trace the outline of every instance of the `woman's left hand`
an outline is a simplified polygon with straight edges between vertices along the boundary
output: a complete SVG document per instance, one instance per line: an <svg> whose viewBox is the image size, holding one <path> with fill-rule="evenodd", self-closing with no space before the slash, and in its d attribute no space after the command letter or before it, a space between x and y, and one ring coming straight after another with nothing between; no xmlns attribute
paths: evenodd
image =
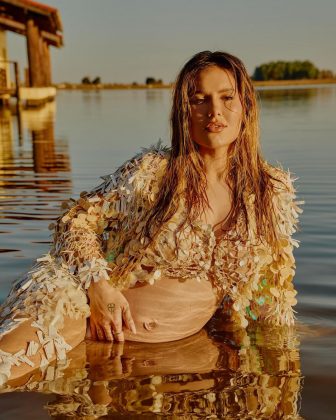
<svg viewBox="0 0 336 420"><path fill-rule="evenodd" d="M119 290L113 287L105 280L102 279L97 282L91 283L88 292L90 300L90 309L91 313L90 318L90 326L92 339L103 341L115 341L124 341L123 325L123 321L127 328L136 334L135 324L133 320L127 300Z"/></svg>

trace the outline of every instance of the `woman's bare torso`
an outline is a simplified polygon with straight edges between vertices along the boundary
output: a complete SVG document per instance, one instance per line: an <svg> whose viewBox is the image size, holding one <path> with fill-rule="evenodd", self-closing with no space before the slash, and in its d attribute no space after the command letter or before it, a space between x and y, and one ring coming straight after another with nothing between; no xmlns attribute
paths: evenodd
<svg viewBox="0 0 336 420"><path fill-rule="evenodd" d="M217 299L210 281L203 280L199 281L194 278L187 279L185 282L180 282L178 278L162 278L153 285L146 284L146 285L125 290L123 293L129 303L131 311L137 330L137 335L125 330L125 339L128 340L146 342L161 342L177 340L191 335L199 331L212 316L216 309Z"/></svg>
<svg viewBox="0 0 336 420"><path fill-rule="evenodd" d="M151 342L160 342L177 340L192 335L201 329L209 320L217 309L218 298L210 280L203 280L199 281L194 278L190 278L183 282L176 278L162 278L153 285L146 284L126 290L123 293L129 303L131 311L137 330L137 334L132 334L129 330L125 330L125 340ZM227 186L210 186L207 192L212 211L209 210L199 218L204 222L215 226L226 217L230 209L230 199ZM220 237L220 229L215 229L215 236Z"/></svg>

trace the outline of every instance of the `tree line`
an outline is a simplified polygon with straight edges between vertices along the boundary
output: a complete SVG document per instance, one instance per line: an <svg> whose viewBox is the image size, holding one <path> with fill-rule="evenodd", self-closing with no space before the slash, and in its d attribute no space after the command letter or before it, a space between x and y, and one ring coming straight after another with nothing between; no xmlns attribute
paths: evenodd
<svg viewBox="0 0 336 420"><path fill-rule="evenodd" d="M308 79L335 78L336 74L329 70L319 70L310 60L300 61L272 61L268 63L261 64L260 66L256 67L252 76L252 79L256 81L277 80L289 80Z"/></svg>
<svg viewBox="0 0 336 420"><path fill-rule="evenodd" d="M336 78L336 73L330 70L324 69L318 69L310 60L300 61L296 60L294 61L273 61L266 63L264 63L256 67L252 76L251 75L252 80L257 81L280 80L318 79L331 79ZM82 78L81 83L88 85L94 85L101 84L101 78L98 76L93 79L91 79L87 76ZM163 83L162 79L157 79L153 77L148 77L144 80L146 85L162 85ZM137 86L138 82L133 82L132 85Z"/></svg>
<svg viewBox="0 0 336 420"><path fill-rule="evenodd" d="M101 84L101 78L98 76L95 78L91 80L88 76L86 76L81 79L81 84L88 85L94 85ZM163 80L161 79L156 79L153 77L147 77L145 81L145 84L148 85L156 84L157 85L161 85L163 84ZM135 86L139 84L137 82L134 82L131 84Z"/></svg>
<svg viewBox="0 0 336 420"><path fill-rule="evenodd" d="M101 78L98 76L91 80L88 76L82 77L81 84L90 85L96 85L101 84Z"/></svg>

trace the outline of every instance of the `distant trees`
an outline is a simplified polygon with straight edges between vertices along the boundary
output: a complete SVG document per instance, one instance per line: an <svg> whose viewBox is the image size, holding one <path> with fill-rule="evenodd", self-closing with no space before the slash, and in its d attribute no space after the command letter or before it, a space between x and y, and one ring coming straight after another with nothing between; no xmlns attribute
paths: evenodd
<svg viewBox="0 0 336 420"><path fill-rule="evenodd" d="M256 67L251 79L258 81L271 80L288 80L307 79L328 78L332 78L336 76L332 71L328 70L319 70L309 59L304 61L274 61L267 63L262 64Z"/></svg>
<svg viewBox="0 0 336 420"><path fill-rule="evenodd" d="M336 77L336 73L335 75L331 70L326 70L322 69L319 74L319 78L324 79L334 78Z"/></svg>
<svg viewBox="0 0 336 420"><path fill-rule="evenodd" d="M154 84L163 84L163 83L162 79L158 79L157 81L154 77L147 77L145 83L147 84L145 85Z"/></svg>
<svg viewBox="0 0 336 420"><path fill-rule="evenodd" d="M90 86L97 85L101 85L102 83L101 78L98 76L93 79L87 76L86 76L81 79L81 84ZM145 80L146 85L163 85L163 80L161 79L156 79L153 77L147 77ZM130 85L135 87L141 85L138 82L134 81L132 83L128 84L126 83L125 85ZM123 85L121 82L120 85ZM106 84L105 82L104 87Z"/></svg>
<svg viewBox="0 0 336 420"><path fill-rule="evenodd" d="M82 84L91 84L91 82L89 78L87 77L83 77L81 81Z"/></svg>
<svg viewBox="0 0 336 420"><path fill-rule="evenodd" d="M81 84L92 85L102 84L101 83L101 78L99 76L95 78L91 81L89 77L85 76L87 77L83 77L81 81Z"/></svg>

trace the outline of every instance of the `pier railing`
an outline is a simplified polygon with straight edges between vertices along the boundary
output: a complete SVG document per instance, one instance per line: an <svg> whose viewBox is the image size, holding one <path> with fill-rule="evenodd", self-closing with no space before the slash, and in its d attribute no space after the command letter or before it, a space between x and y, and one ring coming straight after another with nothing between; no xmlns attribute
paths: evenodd
<svg viewBox="0 0 336 420"><path fill-rule="evenodd" d="M7 73L6 69L2 69L4 70L5 78L2 78L2 83L0 83L0 98L5 96L16 97L18 104L20 101L20 89L19 70L19 66L18 62L14 61L6 60L0 60L0 65L3 63L11 65L14 71L14 86L12 86L8 87L7 74Z"/></svg>

